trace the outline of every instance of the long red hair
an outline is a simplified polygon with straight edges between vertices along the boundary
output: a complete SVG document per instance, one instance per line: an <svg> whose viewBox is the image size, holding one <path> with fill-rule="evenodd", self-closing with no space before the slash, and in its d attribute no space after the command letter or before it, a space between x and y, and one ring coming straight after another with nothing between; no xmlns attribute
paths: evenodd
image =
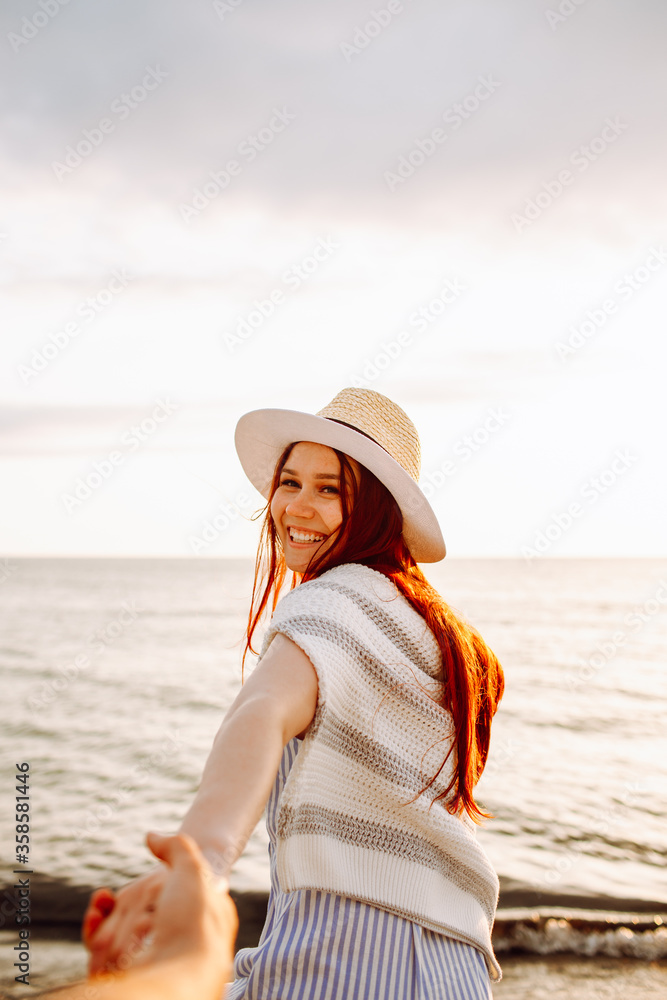
<svg viewBox="0 0 667 1000"><path fill-rule="evenodd" d="M341 564L360 563L386 575L422 617L434 635L441 650L444 690L442 705L453 717L454 738L439 769L426 784L424 792L434 783L453 754L452 778L446 788L434 801L442 800L449 812L458 814L464 811L476 822L489 817L474 801L473 790L483 771L488 755L491 723L504 689L503 671L497 659L476 630L448 605L427 580L403 541L401 513L397 503L384 485L368 470L360 464L358 482L348 457L336 450L341 469L341 499L343 520L332 546L319 557L315 555L303 574L292 573L291 588ZM276 466L258 548L243 663L248 652L255 653L252 642L255 631L267 608L275 610L288 571L270 511L271 500L279 484L282 470L295 443L284 450Z"/></svg>

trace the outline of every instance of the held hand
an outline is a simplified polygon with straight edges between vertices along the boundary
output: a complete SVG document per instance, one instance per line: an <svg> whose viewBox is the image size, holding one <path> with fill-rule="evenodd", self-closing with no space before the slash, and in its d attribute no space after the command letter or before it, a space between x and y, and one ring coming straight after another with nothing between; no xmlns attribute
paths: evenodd
<svg viewBox="0 0 667 1000"><path fill-rule="evenodd" d="M168 872L163 865L151 872L132 881L116 894L107 889L101 889L93 894L84 918L82 935L84 943L90 952L89 974L93 975L101 971L127 968L140 953L144 939L152 929L156 902L163 888Z"/></svg>
<svg viewBox="0 0 667 1000"><path fill-rule="evenodd" d="M90 980L47 994L55 1000L87 1000L94 995L103 1000L219 1000L230 975L238 919L235 907L226 889L226 882L215 876L195 841L185 833L167 837L149 833L147 842L154 855L165 863L160 868L127 886L117 895L105 888L93 893L84 919L83 938L92 955ZM122 949L118 942L123 938L122 924L125 918L135 926L142 921L132 920L131 900L141 913L147 910L151 914L152 928L150 945L140 950ZM155 890L159 880L162 890Z"/></svg>
<svg viewBox="0 0 667 1000"><path fill-rule="evenodd" d="M236 909L227 891L226 881L215 878L194 840L185 833L165 838L151 832L147 838L148 845L154 854L168 865L168 877L157 903L151 945L137 960L136 967L158 963L188 960L190 981L200 976L202 989L206 982L218 983L218 990L226 980L231 967L238 922Z"/></svg>
<svg viewBox="0 0 667 1000"><path fill-rule="evenodd" d="M100 925L111 913L115 904L115 894L107 888L102 888L95 891L91 897L83 919L82 932L83 943L87 946Z"/></svg>

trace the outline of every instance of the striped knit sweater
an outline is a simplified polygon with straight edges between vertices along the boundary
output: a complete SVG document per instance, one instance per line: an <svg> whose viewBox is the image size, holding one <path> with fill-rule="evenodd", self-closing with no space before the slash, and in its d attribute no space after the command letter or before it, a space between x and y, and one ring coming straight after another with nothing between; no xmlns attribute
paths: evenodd
<svg viewBox="0 0 667 1000"><path fill-rule="evenodd" d="M360 564L346 564L335 568L285 594L276 608L261 650L262 655L278 631L293 640L309 657L318 675L318 705L284 789L278 819L277 869L282 890L317 889L362 900L483 950L492 979L501 974L492 949L491 932L498 895L498 879L476 837L473 821L451 815L434 797L446 789L451 773L449 764L429 791L419 794L442 762L453 734L452 716L435 702L442 693L440 648L425 622L383 574Z"/></svg>

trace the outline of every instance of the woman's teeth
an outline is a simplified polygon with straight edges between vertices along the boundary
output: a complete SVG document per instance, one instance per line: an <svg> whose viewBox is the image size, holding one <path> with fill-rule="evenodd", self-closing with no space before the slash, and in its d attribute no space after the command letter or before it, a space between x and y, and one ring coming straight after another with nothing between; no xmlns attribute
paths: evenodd
<svg viewBox="0 0 667 1000"><path fill-rule="evenodd" d="M318 534L303 532L291 528L289 531L289 536L291 541L297 543L309 543L324 540L325 536Z"/></svg>

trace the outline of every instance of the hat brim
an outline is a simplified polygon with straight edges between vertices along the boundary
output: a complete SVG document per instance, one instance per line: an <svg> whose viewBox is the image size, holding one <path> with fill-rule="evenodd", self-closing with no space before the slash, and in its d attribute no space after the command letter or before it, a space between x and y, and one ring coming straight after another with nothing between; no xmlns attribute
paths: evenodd
<svg viewBox="0 0 667 1000"><path fill-rule="evenodd" d="M363 465L379 479L396 499L403 516L403 537L416 562L438 562L446 556L446 548L437 518L426 497L416 482L391 455L371 439L351 428L330 419L303 412L279 409L263 409L248 412L239 419L235 433L235 446L243 468L250 481L263 496L268 499L276 464L283 450L293 442L312 441L343 452Z"/></svg>

